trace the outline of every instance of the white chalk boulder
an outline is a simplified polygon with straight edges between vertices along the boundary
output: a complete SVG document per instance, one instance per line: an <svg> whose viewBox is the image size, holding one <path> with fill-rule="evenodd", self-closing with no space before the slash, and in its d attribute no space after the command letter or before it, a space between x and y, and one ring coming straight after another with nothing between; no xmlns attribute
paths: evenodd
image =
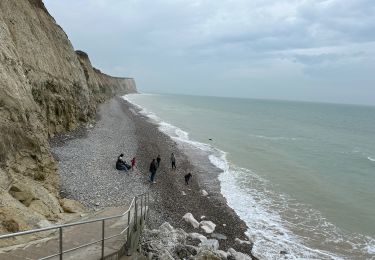
<svg viewBox="0 0 375 260"><path fill-rule="evenodd" d="M235 251L233 248L230 248L228 251L232 257L236 260L252 260L252 258L248 255L244 254L240 252Z"/></svg>
<svg viewBox="0 0 375 260"><path fill-rule="evenodd" d="M199 225L201 229L202 229L207 233L209 234L214 232L216 225L217 224L215 224L211 221L201 221Z"/></svg>
<svg viewBox="0 0 375 260"><path fill-rule="evenodd" d="M251 245L252 243L250 241L242 240L238 238L235 238L235 242L238 244L243 245L241 244L246 244Z"/></svg>
<svg viewBox="0 0 375 260"><path fill-rule="evenodd" d="M199 223L194 217L191 213L186 213L183 217L184 220L189 223L195 228L198 228L200 224Z"/></svg>
<svg viewBox="0 0 375 260"><path fill-rule="evenodd" d="M203 241L198 245L201 247L205 247L209 249L216 250L218 250L219 246L219 244L218 240L214 239L208 239L204 241Z"/></svg>
<svg viewBox="0 0 375 260"><path fill-rule="evenodd" d="M208 196L208 192L204 190L201 191L202 196Z"/></svg>
<svg viewBox="0 0 375 260"><path fill-rule="evenodd" d="M202 242L207 240L207 239L204 235L197 233L189 233L188 236L193 239L197 239L201 241Z"/></svg>

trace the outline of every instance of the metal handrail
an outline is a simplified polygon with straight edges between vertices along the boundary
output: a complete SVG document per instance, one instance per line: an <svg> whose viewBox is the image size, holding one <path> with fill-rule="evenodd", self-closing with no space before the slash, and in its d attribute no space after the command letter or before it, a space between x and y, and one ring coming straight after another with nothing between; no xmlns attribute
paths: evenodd
<svg viewBox="0 0 375 260"><path fill-rule="evenodd" d="M60 256L60 260L62 259L63 254L77 250L81 248L89 246L96 243L102 242L102 259L104 259L104 241L122 235L127 230L127 238L129 239L130 216L130 212L134 205L134 221L138 221L137 212L138 210L137 199L141 197L141 215L143 218L143 197L145 200L145 213L144 219L146 219L146 214L148 214L149 208L149 193L147 192L141 194L134 197L133 198L127 210L121 214L117 215L90 220L71 223L67 224L57 225L49 227L25 231L9 234L4 235L0 235L0 240L3 239L42 232L52 230L59 230L59 253L51 255L41 258L42 259L48 259L56 256ZM63 241L62 232L63 228L87 224L98 222L102 222L102 239L92 242L73 248L63 251ZM124 217L127 214L128 219L126 228L121 231L120 234L114 235L109 237L105 237L105 221L108 220Z"/></svg>

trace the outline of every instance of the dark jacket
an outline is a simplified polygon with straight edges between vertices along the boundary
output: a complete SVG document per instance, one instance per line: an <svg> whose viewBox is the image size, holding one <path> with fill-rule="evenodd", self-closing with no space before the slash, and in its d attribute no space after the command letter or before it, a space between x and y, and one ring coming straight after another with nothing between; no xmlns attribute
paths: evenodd
<svg viewBox="0 0 375 260"><path fill-rule="evenodd" d="M125 165L124 161L119 158L118 157L116 164L116 169L119 170L127 170L126 163Z"/></svg>
<svg viewBox="0 0 375 260"><path fill-rule="evenodd" d="M150 165L149 171L152 172L156 172L157 168L155 161L152 161Z"/></svg>

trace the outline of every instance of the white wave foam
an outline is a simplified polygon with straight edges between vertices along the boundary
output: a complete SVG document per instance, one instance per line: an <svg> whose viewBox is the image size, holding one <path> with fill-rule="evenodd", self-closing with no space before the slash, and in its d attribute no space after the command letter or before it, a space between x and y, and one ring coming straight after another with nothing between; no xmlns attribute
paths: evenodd
<svg viewBox="0 0 375 260"><path fill-rule="evenodd" d="M284 226L281 216L276 212L271 209L273 203L266 195L253 187L246 190L239 187L236 182L243 177L242 175L246 172L246 178L251 178L253 183L257 183L257 185L265 185L269 182L262 179L249 170L229 165L226 159L226 154L222 153L220 157L213 155L209 156L210 161L217 167L224 171L219 177L221 184L223 194L226 198L229 204L246 223L250 229L247 232L248 237L254 242L253 254L262 259L279 259L281 250L288 252L288 259L303 258L336 259L342 259L330 253L314 249L304 246L302 240L296 236Z"/></svg>
<svg viewBox="0 0 375 260"><path fill-rule="evenodd" d="M212 164L223 171L219 178L221 185L221 192L226 198L229 204L246 223L250 229L246 233L254 243L253 253L261 259L280 259L280 252L285 251L289 253L285 256L288 259L312 259L343 259L343 258L327 251L310 248L304 245L304 240L309 238L298 237L289 228L296 225L293 221L284 219L280 214L284 211L290 210L303 218L315 218L319 223L317 227L305 226L313 236L314 231L316 238L323 243L328 243L325 239L331 240L330 243L338 243L343 240L340 233L335 228L332 224L326 222L319 212L315 212L304 205L296 204L290 209L291 203L285 195L279 194L273 194L268 184L268 181L261 178L249 170L230 165L226 159L226 153L207 144L191 140L187 132L167 122L162 121L158 116L142 107L135 102L132 97L124 96L124 99L135 105L139 109L139 113L146 116L159 125L159 130L166 134L179 143L184 143L201 150L210 153L209 159ZM368 242L355 243L351 243L353 248L362 249L369 254L373 253L375 246L373 239L369 238ZM253 137L275 140L297 140L297 138L258 136ZM317 233L316 227L322 229L321 233ZM238 185L241 183L246 183L245 188ZM272 199L272 196L278 197L278 200ZM298 219L302 224L305 219ZM330 231L333 235L328 234Z"/></svg>
<svg viewBox="0 0 375 260"><path fill-rule="evenodd" d="M295 137L286 137L280 136L272 137L268 136L260 135L249 134L248 136L256 138L271 140L280 140L295 141L299 139Z"/></svg>
<svg viewBox="0 0 375 260"><path fill-rule="evenodd" d="M373 162L375 162L375 159L369 156L368 158L367 156L367 159Z"/></svg>

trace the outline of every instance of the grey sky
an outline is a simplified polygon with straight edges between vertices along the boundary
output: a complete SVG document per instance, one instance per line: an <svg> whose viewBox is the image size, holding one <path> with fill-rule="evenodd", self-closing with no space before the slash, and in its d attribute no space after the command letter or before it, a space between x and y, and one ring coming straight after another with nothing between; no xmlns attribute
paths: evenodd
<svg viewBox="0 0 375 260"><path fill-rule="evenodd" d="M298 100L367 104L375 105L375 0L171 0L44 0L47 7L56 20L65 30L76 49L82 49L88 53L94 65L111 75L135 77L140 92L160 92L205 95Z"/></svg>

